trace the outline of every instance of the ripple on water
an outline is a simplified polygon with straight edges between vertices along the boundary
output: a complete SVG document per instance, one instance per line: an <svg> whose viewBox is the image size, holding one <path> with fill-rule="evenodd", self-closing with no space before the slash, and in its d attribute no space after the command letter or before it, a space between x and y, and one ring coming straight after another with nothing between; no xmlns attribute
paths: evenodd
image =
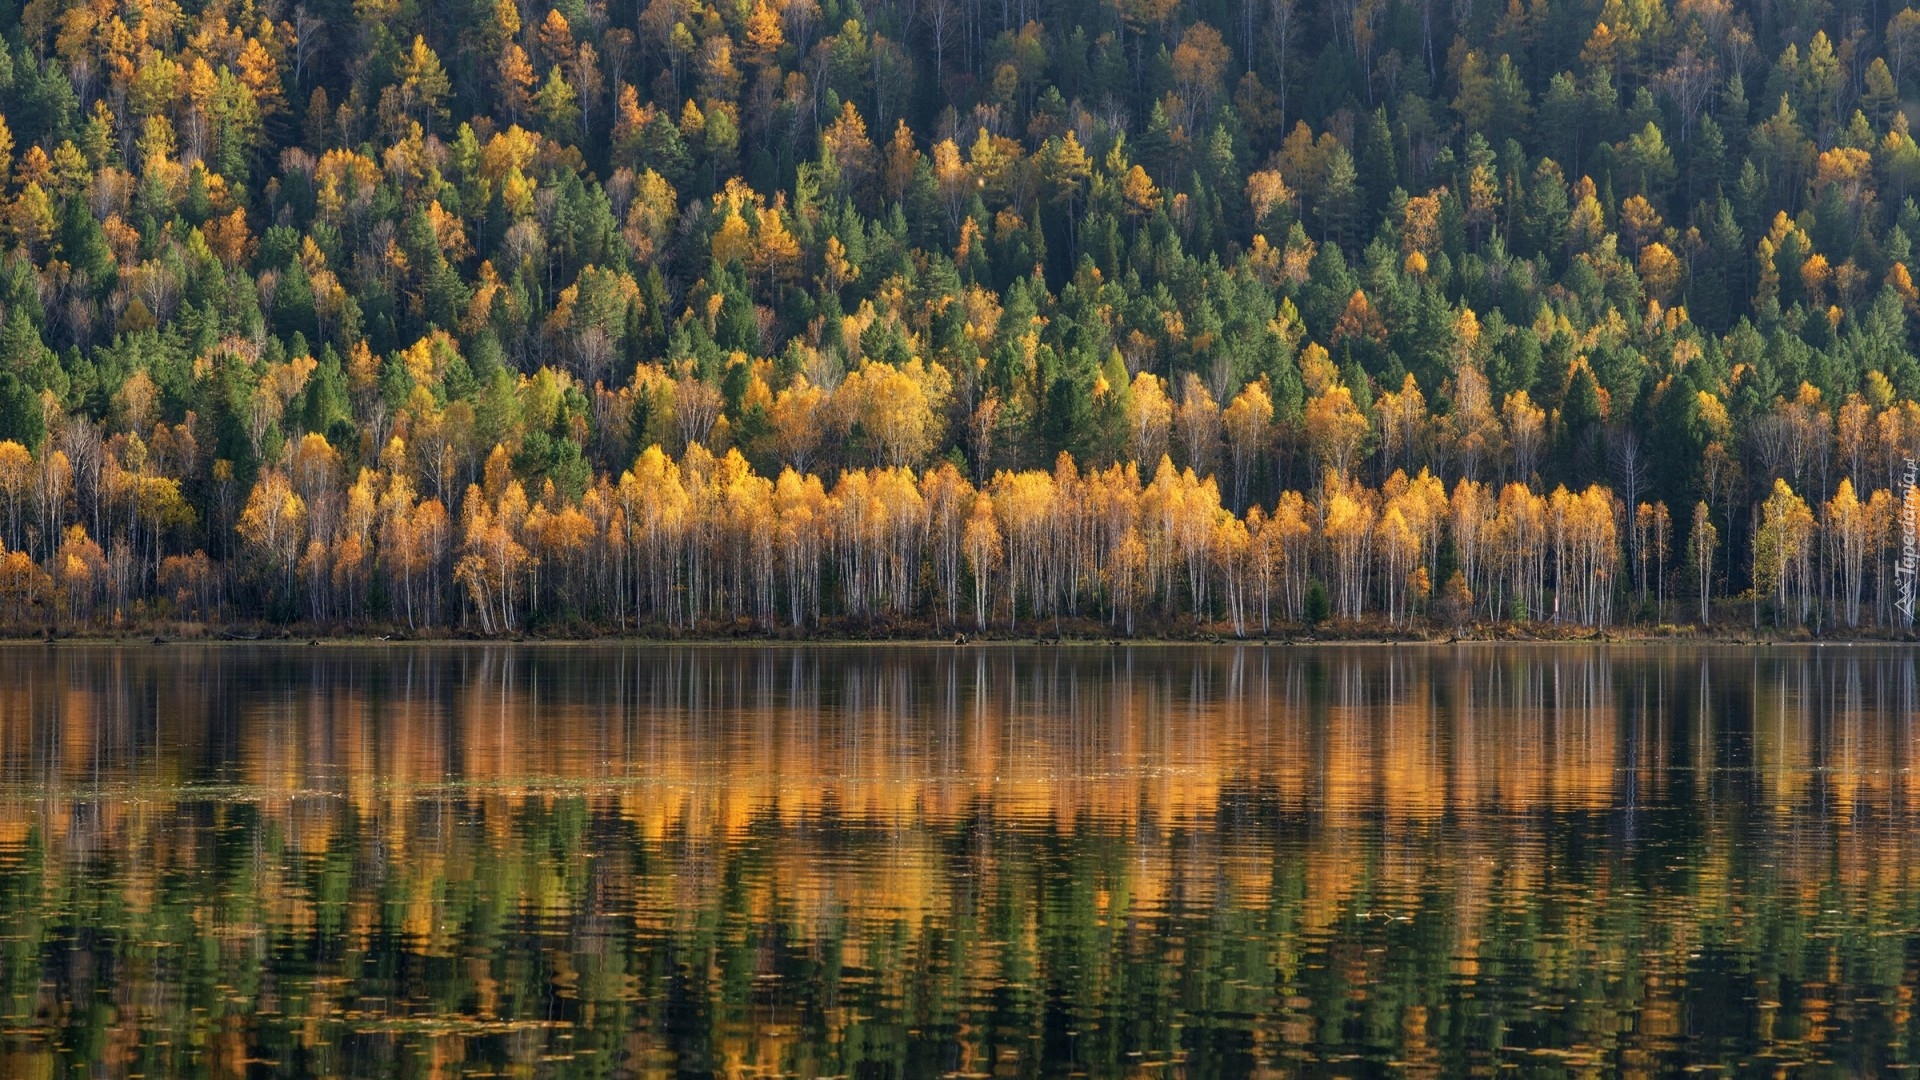
<svg viewBox="0 0 1920 1080"><path fill-rule="evenodd" d="M1896 650L1641 648L712 649L650 646L282 650L0 650L0 1075L32 1075L88 1064L109 1075L461 1073L971 1076L1082 1073L1723 1071L1895 1072L1920 1062L1920 815L1916 814L1914 657Z"/></svg>

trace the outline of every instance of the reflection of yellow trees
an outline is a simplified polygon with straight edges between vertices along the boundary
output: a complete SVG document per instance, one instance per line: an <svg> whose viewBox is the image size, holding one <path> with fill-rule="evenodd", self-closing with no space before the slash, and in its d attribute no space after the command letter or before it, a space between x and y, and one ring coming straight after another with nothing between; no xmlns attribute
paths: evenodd
<svg viewBox="0 0 1920 1080"><path fill-rule="evenodd" d="M1920 888L1913 830L1884 816L1912 793L1906 736L1884 720L1914 676L1893 654L1642 650L916 649L894 651L570 648L241 653L174 646L166 653L27 649L1 652L0 734L0 867L27 843L48 845L46 896L87 887L86 853L114 853L116 901L129 919L158 918L185 881L215 874L226 898L197 917L221 964L249 964L251 933L330 936L353 957L396 948L425 957L469 956L477 904L566 927L575 936L537 969L565 994L643 995L606 971L625 947L599 933L745 952L745 978L777 978L756 926L833 949L843 975L891 1001L925 991L924 948L951 939L953 985L997 986L1063 970L1059 927L1037 905L1073 901L1089 935L1172 935L1144 962L1182 967L1228 963L1175 915L1245 920L1259 959L1252 972L1205 975L1270 988L1246 1004L1265 1054L1282 1055L1326 1022L1326 1001L1384 1002L1404 954L1354 945L1401 923L1437 920L1439 969L1460 980L1527 978L1593 995L1564 1045L1566 1059L1663 1061L1684 1035L1690 956L1710 942L1753 941L1755 918L1820 919L1835 897L1891 930ZM1570 850L1563 831L1690 781L1706 801L1655 896L1628 865ZM711 996L713 1037L741 1062L818 1052L786 998L741 1014L719 980L689 992ZM504 1018L523 991L499 961L467 958L469 1010ZM1764 807L1764 869L1715 792L1749 774ZM1430 1001L1381 1005L1410 1050L1441 1045ZM312 986L313 1041L359 1009L345 980ZM1797 1020L1772 1036L1784 1055L1834 1022L1789 999ZM1091 979L1127 978L1122 960L1097 948L1080 955ZM327 893L302 869L331 861L360 868ZM1814 969L1812 998L1844 994L1846 973ZM862 1005L832 1008L827 1026L848 1039ZM1749 743L1753 768L1724 771L1728 746ZM652 1029L633 1038L638 1061L666 1048ZM477 1046L452 1035L438 1046L456 1063ZM203 791L209 757L236 765ZM132 1040L141 1012L125 1011L120 1036ZM1007 916L986 928L983 904Z"/></svg>
<svg viewBox="0 0 1920 1080"><path fill-rule="evenodd" d="M379 653L328 654L334 670L237 718L248 796L287 801L340 789L365 809L451 784L504 793L586 783L640 812L649 836L684 830L688 814L733 836L763 812L794 822L825 811L886 824L956 817L986 799L1000 816L1035 816L1061 827L1207 814L1223 789L1249 781L1323 804L1326 812L1422 821L1449 810L1606 807L1615 796L1623 724L1676 739L1688 700L1649 704L1618 689L1622 677L1643 678L1639 660L1612 659L1604 649L1537 654L1493 648L1468 656L1360 650L1329 655L1260 648L1193 654L1156 650L1037 652L912 650L853 662L826 652L564 649L535 661L494 650L426 650L402 655L424 681L372 690L363 677L399 675ZM1756 778L1783 807L1800 805L1814 768L1851 790L1888 792L1904 751L1874 729L1873 662L1776 661L1750 674L1744 664L1715 659L1666 671L1677 688L1683 679L1750 682ZM57 713L65 784L93 783L96 746L151 689L157 708L192 717L195 697L227 676L235 661L216 649L172 652L164 680L154 660L119 653L96 681L91 658L51 671L58 684L51 706L0 694L0 757L16 772L32 760L35 709ZM1638 735L1633 769L1664 769L1660 746ZM603 668L627 673L619 684L580 685L576 676ZM22 649L6 665L38 667L39 654ZM162 771L139 780L168 784L185 773ZM1730 722L1706 709L1701 724Z"/></svg>

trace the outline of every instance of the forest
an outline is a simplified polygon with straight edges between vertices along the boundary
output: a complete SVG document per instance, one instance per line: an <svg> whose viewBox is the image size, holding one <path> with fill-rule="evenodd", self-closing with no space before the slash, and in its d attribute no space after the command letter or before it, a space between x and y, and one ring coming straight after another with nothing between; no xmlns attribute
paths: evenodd
<svg viewBox="0 0 1920 1080"><path fill-rule="evenodd" d="M1920 420L1920 287L1910 269L1919 223L1920 10L1826 0L1256 0L304 0L0 0L0 622L16 633L279 624L434 633L1278 634L1309 624L1408 633L1721 625L1731 632L1906 633Z"/></svg>

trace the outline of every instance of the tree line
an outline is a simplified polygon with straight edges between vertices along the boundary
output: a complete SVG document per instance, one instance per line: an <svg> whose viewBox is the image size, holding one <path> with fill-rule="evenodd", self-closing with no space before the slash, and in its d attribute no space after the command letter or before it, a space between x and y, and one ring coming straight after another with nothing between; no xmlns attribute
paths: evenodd
<svg viewBox="0 0 1920 1080"><path fill-rule="evenodd" d="M1428 468L1393 472L1376 489L1327 464L1319 486L1233 512L1218 481L1164 455L1149 479L1131 462L1083 469L1064 451L1052 470L1002 470L978 486L953 462L843 469L831 482L789 466L768 478L735 446L717 455L695 440L676 458L652 444L618 478L599 473L573 494L549 477L530 490L498 444L454 504L420 487L401 436L352 475L325 437L309 432L244 493L230 483L226 506L238 543L226 560L166 552L165 536L193 521L176 481L159 472L169 456L194 454L191 433L156 427L156 447L126 432L87 445L88 426L75 422L64 433L80 462L52 442L38 458L16 441L0 442L8 544L0 546L0 594L13 614L59 626L121 621L132 611L212 620L235 615L236 596L277 618L338 625L388 619L416 630L468 626L493 635L544 625L692 631L752 628L806 632L839 622L1014 632L1096 625L1131 635L1141 626L1218 626L1241 638L1332 618L1405 627L1423 621L1607 626L1624 619L1712 621L1722 555L1708 504L1695 504L1687 549L1675 548L1673 516L1664 502L1629 504L1604 485L1544 492L1521 480L1459 478L1451 489ZM1817 512L1782 478L1762 506L1750 565L1754 621L1765 603L1773 623L1905 626L1892 567L1901 554L1900 516L1886 487L1862 501L1846 476Z"/></svg>

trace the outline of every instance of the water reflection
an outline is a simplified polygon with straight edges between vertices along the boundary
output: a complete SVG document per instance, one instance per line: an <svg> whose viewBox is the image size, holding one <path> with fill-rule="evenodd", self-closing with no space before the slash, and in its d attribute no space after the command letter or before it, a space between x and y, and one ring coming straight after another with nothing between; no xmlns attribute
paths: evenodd
<svg viewBox="0 0 1920 1080"><path fill-rule="evenodd" d="M1664 1072L1690 1064L1851 1074L1905 1071L1920 1063L1920 815L1915 809L1916 656L1899 648L669 648L665 647L103 648L0 648L0 1076L95 1068L109 1075L680 1075L1377 1074Z"/></svg>

